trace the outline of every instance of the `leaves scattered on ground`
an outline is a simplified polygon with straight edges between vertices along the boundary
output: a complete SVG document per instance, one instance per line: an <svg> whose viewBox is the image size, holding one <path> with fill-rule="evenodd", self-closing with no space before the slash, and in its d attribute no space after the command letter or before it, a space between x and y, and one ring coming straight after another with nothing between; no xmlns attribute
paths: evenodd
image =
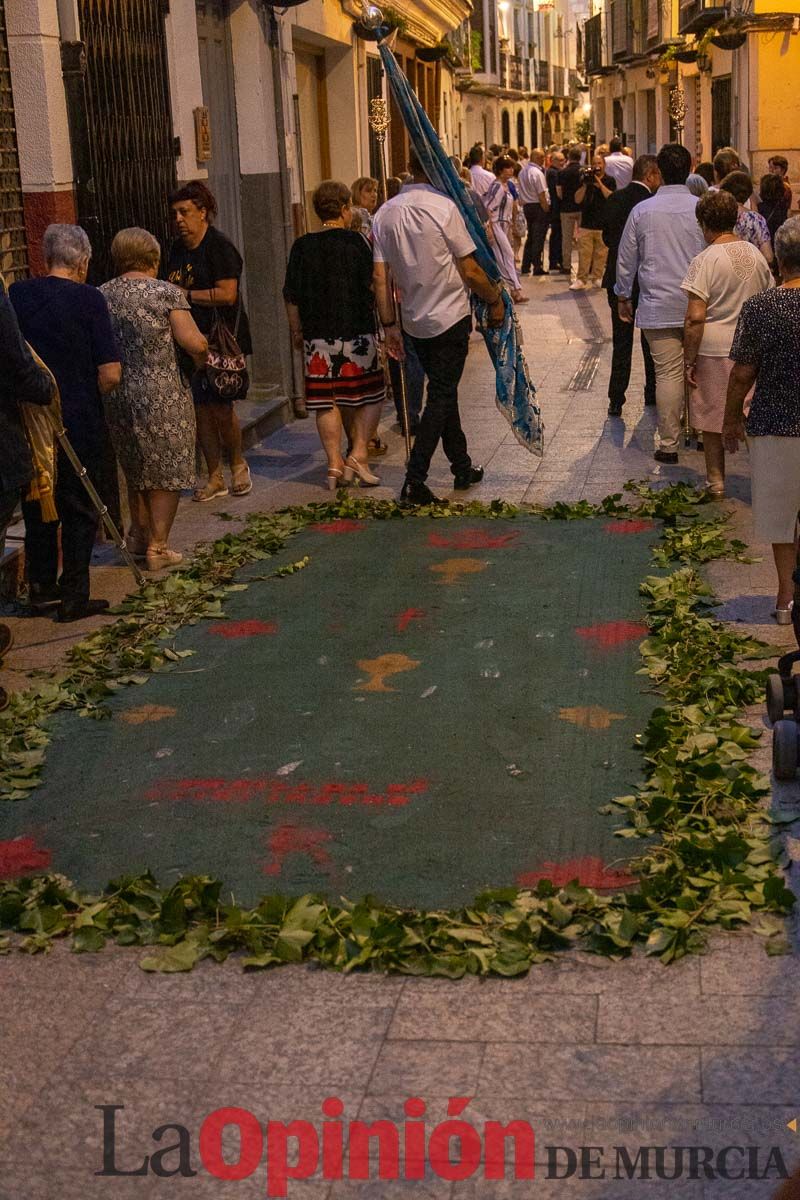
<svg viewBox="0 0 800 1200"><path fill-rule="evenodd" d="M710 616L711 591L692 567L685 564L669 576L651 576L640 585L648 610L649 635L642 645L643 671L664 696L640 738L646 780L636 795L619 797L603 810L623 819L618 836L646 840L631 868L640 882L636 889L605 897L574 882L561 889L544 880L532 890L510 888L486 892L463 910L427 912L397 908L372 899L334 904L320 897L266 897L249 910L223 898L221 881L189 876L164 891L149 874L115 880L102 895L83 895L61 875L40 876L0 885L0 927L16 935L0 939L0 954L15 944L29 954L49 949L54 939L70 936L75 952L99 951L108 941L153 948L140 964L147 971L182 972L207 957L222 962L234 952L247 970L309 960L343 971L366 968L419 975L518 974L574 945L617 959L640 945L666 963L704 949L709 929L749 927L764 937L768 952L786 952L784 917L796 900L783 881L777 823L763 807L770 783L748 763L759 734L740 722L739 712L762 695L764 671L744 669L742 660L763 658L769 649ZM221 615L225 594L248 585L233 580L241 567L275 556L293 535L314 521L465 517L510 519L524 511L552 520L649 517L663 522L661 543L652 553L657 566L743 557L745 546L726 537L725 517L702 518L707 496L681 483L654 492L644 483L629 483L630 504L618 493L593 506L586 501L523 510L502 501L409 510L389 501L369 502L354 497L249 517L245 528L199 550L187 568L148 585L121 605L120 619L73 648L64 671L13 697L10 711L0 721L0 797L23 800L37 784L48 740L46 720L65 707L97 719L107 715L102 703L120 687L138 684L190 654L169 644L180 627ZM308 557L272 573L285 576L308 565Z"/></svg>

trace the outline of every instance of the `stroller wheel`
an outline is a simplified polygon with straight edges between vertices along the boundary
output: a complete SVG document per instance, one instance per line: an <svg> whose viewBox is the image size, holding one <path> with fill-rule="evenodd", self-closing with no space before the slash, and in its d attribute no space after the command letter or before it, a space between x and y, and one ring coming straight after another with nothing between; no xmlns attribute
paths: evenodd
<svg viewBox="0 0 800 1200"><path fill-rule="evenodd" d="M798 728L794 720L777 720L773 733L773 774L777 780L791 781L795 779L798 765Z"/></svg>
<svg viewBox="0 0 800 1200"><path fill-rule="evenodd" d="M766 708L768 717L773 726L783 718L786 707L794 708L793 703L787 706L783 678L777 673L773 673L768 676L766 687Z"/></svg>

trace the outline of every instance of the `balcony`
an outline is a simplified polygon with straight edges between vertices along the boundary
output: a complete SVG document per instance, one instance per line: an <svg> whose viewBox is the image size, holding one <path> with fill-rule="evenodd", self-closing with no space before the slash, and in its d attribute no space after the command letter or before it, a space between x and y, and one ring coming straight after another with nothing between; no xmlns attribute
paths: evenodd
<svg viewBox="0 0 800 1200"><path fill-rule="evenodd" d="M565 68L560 66L553 66L553 95L557 97L563 97L566 95L565 88L565 79L566 75Z"/></svg>
<svg viewBox="0 0 800 1200"><path fill-rule="evenodd" d="M585 68L587 75L600 73L603 68L602 35L602 26L603 14L599 13L586 21L584 28L585 50Z"/></svg>
<svg viewBox="0 0 800 1200"><path fill-rule="evenodd" d="M550 67L549 63L537 60L535 74L536 91L541 92L550 93L551 89L550 74Z"/></svg>
<svg viewBox="0 0 800 1200"><path fill-rule="evenodd" d="M701 33L729 15L730 7L726 4L720 4L708 3L703 0L681 0L679 7L679 34Z"/></svg>
<svg viewBox="0 0 800 1200"><path fill-rule="evenodd" d="M525 92L530 91L530 65L528 59L514 55L510 57L510 62L509 85L512 89Z"/></svg>

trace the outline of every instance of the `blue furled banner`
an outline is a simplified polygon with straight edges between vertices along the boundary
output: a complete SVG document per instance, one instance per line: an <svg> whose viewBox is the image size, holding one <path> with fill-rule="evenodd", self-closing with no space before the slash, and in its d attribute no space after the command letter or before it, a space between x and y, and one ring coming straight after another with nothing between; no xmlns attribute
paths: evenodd
<svg viewBox="0 0 800 1200"><path fill-rule="evenodd" d="M401 114L415 151L432 185L450 197L458 207L476 246L475 259L493 282L502 283L498 266L469 191L455 170L425 112L384 39L378 45L394 99ZM519 328L510 297L504 289L505 318L501 327L490 328L488 324L488 305L473 295L472 300L475 319L485 341L496 370L496 401L499 409L507 419L518 441L535 454L543 454L543 424L540 410L535 401L535 391L519 341Z"/></svg>

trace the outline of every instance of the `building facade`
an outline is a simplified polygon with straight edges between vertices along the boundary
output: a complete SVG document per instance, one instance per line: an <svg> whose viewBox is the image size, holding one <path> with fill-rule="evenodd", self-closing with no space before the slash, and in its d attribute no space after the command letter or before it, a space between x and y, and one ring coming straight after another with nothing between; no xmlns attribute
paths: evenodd
<svg viewBox="0 0 800 1200"><path fill-rule="evenodd" d="M461 144L470 145L475 143L541 146L564 142L572 136L578 99L577 47L580 30L568 0L477 0L471 19L473 50L470 75L461 78Z"/></svg>
<svg viewBox="0 0 800 1200"><path fill-rule="evenodd" d="M276 11L263 0L0 0L0 262L8 279L42 271L41 238L50 222L79 222L93 241L93 281L100 282L111 274L110 243L119 228L140 224L155 233L166 251L172 235L168 196L177 183L206 179L219 204L218 226L240 247L245 261L244 287L254 338L253 395L291 399L300 393L299 366L288 339L281 295L285 262L294 237L317 226L309 198L321 179L335 177L349 184L362 175L380 175L379 147L368 121L370 100L389 96L373 34L362 26L358 0L303 0ZM578 25L567 0L464 0L401 0L383 11L395 31L394 52L449 152L463 156L475 141L544 144L570 136L576 104ZM391 175L407 168L408 138L392 101L386 165Z"/></svg>
<svg viewBox="0 0 800 1200"><path fill-rule="evenodd" d="M734 145L757 179L765 170L770 155L778 153L788 157L793 179L800 173L800 104L796 84L800 65L800 1L781 0L780 11L760 0L740 11L731 4L709 4L701 0L600 0L584 28L585 70L591 82L592 120L598 143L620 135L636 154L655 151L666 141L680 137L697 161L710 160L721 146Z"/></svg>

